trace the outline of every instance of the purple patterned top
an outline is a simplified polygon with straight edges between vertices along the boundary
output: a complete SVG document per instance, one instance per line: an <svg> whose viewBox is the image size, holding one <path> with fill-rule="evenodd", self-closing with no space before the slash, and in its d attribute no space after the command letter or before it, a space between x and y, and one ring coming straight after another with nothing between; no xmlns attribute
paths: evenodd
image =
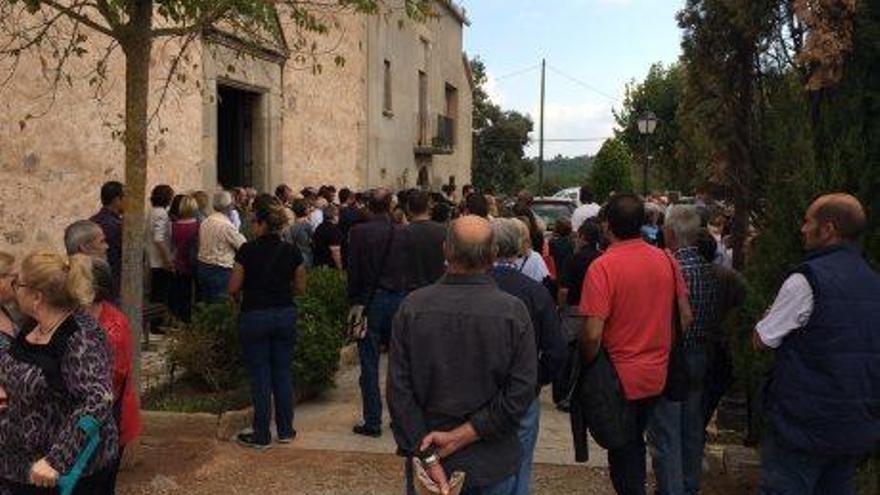
<svg viewBox="0 0 880 495"><path fill-rule="evenodd" d="M117 428L113 416L112 361L104 333L92 317L83 312L77 312L67 318L56 331L47 345L34 345L25 340L26 331L21 332L7 351L0 352L0 385L6 390L8 397L8 408L0 413L0 478L19 483L27 483L31 464L44 457L52 467L62 474L70 470L79 452L85 445L85 436L77 427L78 418L89 414L102 424L100 434L102 442L84 475L88 475L107 466L118 454Z"/></svg>

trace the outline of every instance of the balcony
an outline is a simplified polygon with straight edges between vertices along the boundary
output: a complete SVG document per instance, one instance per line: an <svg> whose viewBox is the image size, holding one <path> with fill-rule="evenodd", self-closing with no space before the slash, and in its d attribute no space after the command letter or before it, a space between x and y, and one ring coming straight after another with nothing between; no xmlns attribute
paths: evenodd
<svg viewBox="0 0 880 495"><path fill-rule="evenodd" d="M432 119L429 115L421 113L417 115L418 130L414 150L416 155L448 155L454 153L456 124L455 120L444 115L437 115L436 119Z"/></svg>

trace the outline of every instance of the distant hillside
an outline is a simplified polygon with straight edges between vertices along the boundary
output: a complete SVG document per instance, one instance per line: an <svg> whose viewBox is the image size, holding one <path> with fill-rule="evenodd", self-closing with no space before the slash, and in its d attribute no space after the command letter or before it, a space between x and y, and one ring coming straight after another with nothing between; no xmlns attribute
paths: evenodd
<svg viewBox="0 0 880 495"><path fill-rule="evenodd" d="M544 176L545 190L546 194L551 194L561 189L579 186L584 182L589 173L593 160L593 156L587 155L571 157L558 156L545 161L544 170ZM535 165L535 173L526 178L527 187L537 194L538 170L537 159L534 159Z"/></svg>

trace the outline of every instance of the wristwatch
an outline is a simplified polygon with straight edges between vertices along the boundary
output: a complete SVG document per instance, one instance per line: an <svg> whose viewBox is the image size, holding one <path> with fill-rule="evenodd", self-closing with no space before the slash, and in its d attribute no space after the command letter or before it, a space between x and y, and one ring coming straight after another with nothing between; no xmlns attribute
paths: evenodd
<svg viewBox="0 0 880 495"><path fill-rule="evenodd" d="M431 467L439 463L440 460L436 453L432 453L420 458L422 464L426 467Z"/></svg>

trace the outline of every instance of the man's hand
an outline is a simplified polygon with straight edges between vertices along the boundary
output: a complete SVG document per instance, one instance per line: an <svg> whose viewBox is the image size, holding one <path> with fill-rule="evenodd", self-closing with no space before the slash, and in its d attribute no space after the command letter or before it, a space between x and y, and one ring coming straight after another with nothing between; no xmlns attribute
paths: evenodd
<svg viewBox="0 0 880 495"><path fill-rule="evenodd" d="M461 426L449 432L431 432L423 439L420 450L424 451L428 450L433 446L437 451L437 455L442 459L451 455L479 439L478 435L470 423L466 423Z"/></svg>
<svg viewBox="0 0 880 495"><path fill-rule="evenodd" d="M436 484L440 490L441 495L448 495L450 490L447 476L445 471L440 462L436 462L431 466L425 468L428 475Z"/></svg>
<svg viewBox="0 0 880 495"><path fill-rule="evenodd" d="M5 390L1 385L0 388L0 412L3 412L8 406L8 396Z"/></svg>
<svg viewBox="0 0 880 495"><path fill-rule="evenodd" d="M43 458L32 465L29 477L30 483L38 487L50 488L55 486L59 477L59 473L47 462L45 458Z"/></svg>

